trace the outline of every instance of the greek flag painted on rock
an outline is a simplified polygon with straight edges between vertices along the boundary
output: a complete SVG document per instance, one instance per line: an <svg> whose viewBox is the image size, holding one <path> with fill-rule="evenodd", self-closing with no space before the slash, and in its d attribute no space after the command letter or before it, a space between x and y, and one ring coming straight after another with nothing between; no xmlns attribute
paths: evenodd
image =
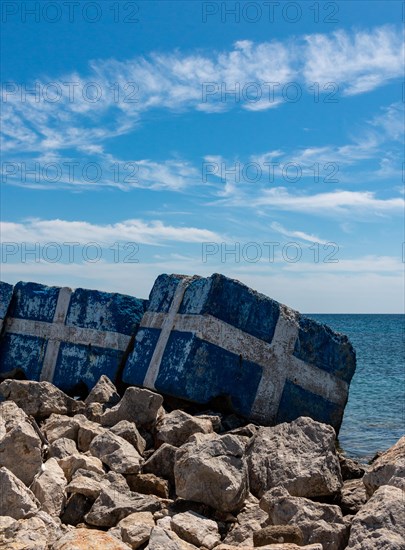
<svg viewBox="0 0 405 550"><path fill-rule="evenodd" d="M136 338L134 350L128 358L123 375L123 382L143 386L166 394L201 403L207 403L216 397L227 399L235 411L263 424L271 424L292 420L303 415L328 423L339 429L348 396L349 385L355 369L355 353L347 337L340 335L234 280L216 274L209 278L160 275L156 281L151 293L148 308L143 317Z"/></svg>
<svg viewBox="0 0 405 550"><path fill-rule="evenodd" d="M64 391L72 392L79 387L91 389L103 373L115 382L118 374L124 383L149 388L168 395L203 404L219 398L237 413L263 424L275 424L305 415L330 424L339 430L356 362L355 353L347 338L234 280L215 274L208 278L179 275L160 275L155 282L148 301L129 296L91 290L50 287L34 283L18 283L13 287L5 283L0 284L0 318L1 328L0 355L0 375L4 377L18 370L28 379L51 381Z"/></svg>
<svg viewBox="0 0 405 550"><path fill-rule="evenodd" d="M50 287L40 284L19 282L11 294L2 282L1 290L2 303L4 294L10 297L0 345L0 374L20 370L27 379L50 381L65 391L71 391L76 387L85 386L90 390L103 373L114 380L133 335L136 331L145 309L145 301L129 296L108 293L91 290Z"/></svg>

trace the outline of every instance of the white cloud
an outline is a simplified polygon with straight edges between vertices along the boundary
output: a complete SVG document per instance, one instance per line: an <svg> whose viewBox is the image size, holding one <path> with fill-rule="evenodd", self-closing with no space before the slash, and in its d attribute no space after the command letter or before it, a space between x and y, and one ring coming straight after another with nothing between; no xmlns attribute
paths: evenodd
<svg viewBox="0 0 405 550"><path fill-rule="evenodd" d="M3 244L7 242L45 243L54 242L58 243L73 242L78 242L82 245L91 242L95 242L102 246L109 246L116 242L133 242L143 244L156 245L170 242L199 243L206 241L218 241L223 238L217 233L210 230L191 227L165 225L162 221L157 220L147 222L138 219L126 220L114 224L98 225L83 221L70 221L57 219L49 220L33 219L20 222L0 222L0 231Z"/></svg>
<svg viewBox="0 0 405 550"><path fill-rule="evenodd" d="M316 242L321 244L325 244L328 242L314 235L306 233L302 231L298 231L296 230L292 231L285 228L278 222L271 222L271 228L275 231L285 236L294 238L314 243Z"/></svg>
<svg viewBox="0 0 405 550"><path fill-rule="evenodd" d="M306 36L305 60L303 74L308 83L317 82L321 85L330 82L335 82L341 86L345 94L350 95L368 92L403 74L403 57L404 53L403 36L401 30L390 26L384 26L368 31L358 31L351 33L341 30L328 35L315 34Z"/></svg>
<svg viewBox="0 0 405 550"><path fill-rule="evenodd" d="M280 187L271 189L263 190L261 196L250 202L255 206L265 206L278 209L305 213L329 215L331 213L366 212L369 214L378 213L394 213L402 214L405 204L404 198L399 197L384 199L379 199L374 192L367 191L363 192L354 191L338 190L331 192L308 195L300 194L292 194L286 188Z"/></svg>

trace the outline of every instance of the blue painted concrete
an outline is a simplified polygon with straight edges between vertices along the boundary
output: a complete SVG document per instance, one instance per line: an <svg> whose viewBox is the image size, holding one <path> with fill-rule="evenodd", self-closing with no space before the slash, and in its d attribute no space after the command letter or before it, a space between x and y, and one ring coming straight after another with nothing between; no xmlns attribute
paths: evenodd
<svg viewBox="0 0 405 550"><path fill-rule="evenodd" d="M318 421L330 424L334 426L340 426L342 410L341 407L329 401L314 393L308 391L288 380L285 383L276 418L276 423L285 422L290 422L301 416L308 416L314 418Z"/></svg>
<svg viewBox="0 0 405 550"><path fill-rule="evenodd" d="M0 281L0 321L3 321L5 318L11 302L13 291L13 285Z"/></svg>
<svg viewBox="0 0 405 550"><path fill-rule="evenodd" d="M120 333L130 335L134 334L145 310L146 301L129 296L115 293L110 293L78 288L73 292L70 303L66 319L66 325L93 329L103 331L119 332Z"/></svg>
<svg viewBox="0 0 405 550"><path fill-rule="evenodd" d="M0 373L6 373L17 369L23 373L25 377L30 380L39 380L43 362L48 342L44 339L32 336L25 336L9 333L3 335L0 346Z"/></svg>
<svg viewBox="0 0 405 550"><path fill-rule="evenodd" d="M8 311L8 319L21 319L26 321L26 334L13 333L11 328L4 332L0 345L0 373L9 372L16 368L22 371L27 379L40 380L45 355L48 345L47 335L43 333L39 336L30 334L29 330L34 330L34 321L45 322L44 331L53 323L60 288L33 283L16 283ZM120 333L129 337L135 335L143 315L147 302L134 297L79 288L72 292L68 306L65 323L65 327L77 327L104 332ZM108 375L114 381L124 355L123 351L88 344L84 345L69 340L70 336L67 331L65 341L60 342L55 358L55 369L53 382L64 391L71 391L79 385L85 384L88 389L92 388L102 374ZM9 285L2 285L2 295L10 295Z"/></svg>
<svg viewBox="0 0 405 550"><path fill-rule="evenodd" d="M51 287L40 284L27 282L19 282L15 285L12 300L9 316L17 318L48 322L52 322L55 311L60 288L58 287Z"/></svg>
<svg viewBox="0 0 405 550"><path fill-rule="evenodd" d="M191 401L202 403L207 403L214 398L221 396L230 399L230 403L234 409L244 415L249 415L261 377L262 371L261 367L240 357L222 348L206 342L198 338L192 333L173 331L163 356L162 366L155 384L157 391L171 395L175 395Z"/></svg>
<svg viewBox="0 0 405 550"><path fill-rule="evenodd" d="M299 325L300 325L298 338L294 350L294 355L298 358L306 362L314 365L348 382L350 382L355 370L356 362L355 352L347 336L334 332L327 326L300 315Z"/></svg>
<svg viewBox="0 0 405 550"><path fill-rule="evenodd" d="M53 382L56 386L66 392L71 392L77 387L84 384L89 391L94 386L102 374L108 376L111 380L115 380L117 369L122 359L123 353L117 350L93 346L76 345L63 342L60 346Z"/></svg>

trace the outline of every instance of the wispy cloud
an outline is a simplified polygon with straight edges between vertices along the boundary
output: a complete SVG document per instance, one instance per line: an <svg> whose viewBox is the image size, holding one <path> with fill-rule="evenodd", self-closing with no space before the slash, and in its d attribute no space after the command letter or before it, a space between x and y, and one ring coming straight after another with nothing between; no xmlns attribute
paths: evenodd
<svg viewBox="0 0 405 550"><path fill-rule="evenodd" d="M309 242L313 243L326 244L328 241L321 239L314 235L306 233L302 231L296 230L289 230L284 227L278 222L272 222L270 227L275 231L285 236L290 237Z"/></svg>
<svg viewBox="0 0 405 550"><path fill-rule="evenodd" d="M20 222L0 222L0 230L2 242L29 243L45 243L54 242L58 243L71 242L77 242L83 245L90 242L95 242L101 246L126 241L151 245L160 245L171 242L192 243L200 243L206 241L218 241L224 238L217 233L207 229L192 227L166 225L160 220L146 222L138 219L126 220L113 224L94 224L83 221L70 221L58 219L47 220L37 219L33 219Z"/></svg>
<svg viewBox="0 0 405 550"><path fill-rule="evenodd" d="M90 62L88 74L51 75L48 80L27 84L28 89L37 88L37 94L24 93L25 85L9 82L3 85L3 129L2 146L4 151L38 152L93 148L113 138L133 131L142 122L144 113L152 109L186 110L191 109L209 113L238 108L256 111L279 106L286 101L282 94L283 85L293 81L303 88L304 94L309 84L335 82L345 94L365 93L396 78L401 78L403 71L403 50L401 30L395 27L385 26L364 31L339 31L329 34L317 34L259 43L244 40L236 42L232 49L211 54L199 51L186 54L176 51L169 53L152 53L147 56L121 61L110 59Z"/></svg>

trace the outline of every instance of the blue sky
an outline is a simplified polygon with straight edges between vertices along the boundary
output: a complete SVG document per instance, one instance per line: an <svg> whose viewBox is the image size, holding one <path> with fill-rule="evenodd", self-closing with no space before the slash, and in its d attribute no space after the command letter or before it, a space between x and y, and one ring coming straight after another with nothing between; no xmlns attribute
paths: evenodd
<svg viewBox="0 0 405 550"><path fill-rule="evenodd" d="M109 0L96 2L2 2L2 167L1 200L2 279L12 283L21 280L116 291L146 297L156 276L161 272L209 275L219 271L303 312L404 312L404 202L403 1L335 2L114 2Z"/></svg>

